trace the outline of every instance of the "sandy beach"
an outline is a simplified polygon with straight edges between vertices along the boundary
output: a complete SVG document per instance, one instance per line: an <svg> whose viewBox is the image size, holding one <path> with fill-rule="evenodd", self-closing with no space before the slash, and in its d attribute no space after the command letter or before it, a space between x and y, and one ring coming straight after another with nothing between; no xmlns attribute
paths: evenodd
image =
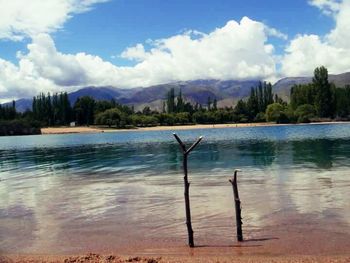
<svg viewBox="0 0 350 263"><path fill-rule="evenodd" d="M59 134L80 133L90 133L109 132L132 131L147 131L178 130L202 129L215 128L227 128L246 127L269 126L273 126L277 124L271 123L242 123L240 124L206 124L190 125L168 126L143 127L128 129L118 129L93 126L88 127L84 126L74 127L57 127L41 128L42 134Z"/></svg>
<svg viewBox="0 0 350 263"><path fill-rule="evenodd" d="M350 122L321 122L305 124L284 124L268 123L250 123L228 124L203 124L189 125L167 126L143 127L138 128L126 129L118 129L93 126L88 127L84 126L74 127L56 127L42 128L41 130L42 134L59 134L82 133L96 133L109 132L132 131L173 131L180 130L203 129L228 128L256 127L271 126L301 125L316 125L335 124L339 124L350 123Z"/></svg>
<svg viewBox="0 0 350 263"><path fill-rule="evenodd" d="M41 130L42 134L61 134L80 133L94 133L103 132L103 130L101 129L90 127L50 127L48 128L42 128Z"/></svg>
<svg viewBox="0 0 350 263"><path fill-rule="evenodd" d="M317 262L350 263L350 235L349 231L342 232L336 226L342 224L336 221L334 226L328 226L321 220L320 225L325 227L320 228L312 223L312 219L289 214L274 218L272 224L263 228L252 236L248 234L243 242L238 242L234 240L228 242L218 241L209 237L195 239L197 246L193 248L186 247L186 240L169 240L164 237L156 240L119 240L121 245L116 244L116 249L104 249L101 243L108 242L109 237L103 238L100 234L93 246L95 248L73 254L56 252L49 252L48 254L36 253L7 254L0 257L0 263L21 262L25 263L50 262L74 263L97 262L123 262L172 263L179 262L198 263L202 262L207 263L241 262L245 263L266 262L279 262L283 263L302 262L308 263Z"/></svg>
<svg viewBox="0 0 350 263"><path fill-rule="evenodd" d="M0 256L0 263L42 263L51 262L60 263L58 262L67 263L116 263L129 262L152 263L177 263L181 262L188 263L229 263L227 262L237 263L295 263L346 263L350 262L350 256L327 256L323 257L315 256L278 256L274 257L268 256L242 256L238 257L234 256L221 256L219 255L215 256L211 255L205 256L175 256L155 257L147 256L149 257L131 256L121 256L114 254L104 254L106 255L90 253L84 255L63 256L51 255L34 255L18 256L14 255L5 257Z"/></svg>

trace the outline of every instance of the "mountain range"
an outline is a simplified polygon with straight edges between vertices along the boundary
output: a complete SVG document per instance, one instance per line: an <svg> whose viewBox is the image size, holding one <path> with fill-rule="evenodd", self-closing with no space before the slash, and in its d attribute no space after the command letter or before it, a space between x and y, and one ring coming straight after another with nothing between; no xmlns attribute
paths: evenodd
<svg viewBox="0 0 350 263"><path fill-rule="evenodd" d="M217 99L219 107L232 106L240 99L245 98L249 96L251 87L255 87L259 84L259 80L246 80L242 81L234 80L194 80L190 81L182 81L158 85L142 88L122 89L110 86L104 87L85 87L68 94L69 99L72 105L80 96L90 96L97 100L109 100L113 99L122 104L134 106L136 110L141 110L146 106L150 106L152 109L161 110L167 93L171 88L175 89L176 94L181 90L185 100L194 103L206 104L208 97ZM273 93L277 94L284 99L288 101L291 87L297 84L304 84L312 82L312 77L289 77L278 80L273 86ZM343 87L350 84L350 72L336 75L329 75L329 81L334 83L337 87ZM22 112L27 109L31 109L32 99L20 99L16 101L16 107L18 111Z"/></svg>

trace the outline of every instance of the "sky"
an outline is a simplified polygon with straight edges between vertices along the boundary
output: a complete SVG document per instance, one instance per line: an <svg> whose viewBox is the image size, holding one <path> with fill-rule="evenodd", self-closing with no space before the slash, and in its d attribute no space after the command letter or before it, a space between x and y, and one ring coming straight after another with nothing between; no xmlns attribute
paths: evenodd
<svg viewBox="0 0 350 263"><path fill-rule="evenodd" d="M164 83L197 79L233 79L237 80L258 79L273 82L283 77L298 76L311 76L315 68L322 65L326 66L331 74L337 74L350 71L350 0L300 0L288 1L266 0L75 0L0 0L0 102L33 96L41 92L73 91L86 86L112 86L122 88L144 87Z"/></svg>

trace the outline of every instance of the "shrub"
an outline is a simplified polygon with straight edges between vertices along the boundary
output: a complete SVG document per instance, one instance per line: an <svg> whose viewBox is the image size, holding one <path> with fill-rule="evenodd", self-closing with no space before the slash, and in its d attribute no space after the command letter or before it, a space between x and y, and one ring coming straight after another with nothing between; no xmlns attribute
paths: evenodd
<svg viewBox="0 0 350 263"><path fill-rule="evenodd" d="M283 105L282 105L279 103L275 103L268 105L268 106L266 110L266 120L270 122L277 122L282 117L281 114L283 113L284 109Z"/></svg>
<svg viewBox="0 0 350 263"><path fill-rule="evenodd" d="M18 119L20 120L4 121L0 121L0 136L19 135L28 135L41 134L40 123L36 121L30 121L23 119Z"/></svg>
<svg viewBox="0 0 350 263"><path fill-rule="evenodd" d="M315 109L312 105L308 104L303 104L305 105L300 105L295 111L295 116L297 117L297 121L300 123L306 123L310 122L310 118L311 120L314 116L315 118Z"/></svg>
<svg viewBox="0 0 350 263"><path fill-rule="evenodd" d="M257 114L254 120L256 122L265 122L266 120L266 116L264 112L261 112Z"/></svg>

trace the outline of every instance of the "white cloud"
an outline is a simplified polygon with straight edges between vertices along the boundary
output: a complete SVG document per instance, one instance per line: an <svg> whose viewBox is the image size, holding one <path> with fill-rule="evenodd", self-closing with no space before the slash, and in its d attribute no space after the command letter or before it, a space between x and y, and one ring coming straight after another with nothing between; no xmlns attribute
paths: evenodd
<svg viewBox="0 0 350 263"><path fill-rule="evenodd" d="M309 3L311 5L317 7L326 15L333 15L339 11L341 6L342 0L310 0Z"/></svg>
<svg viewBox="0 0 350 263"><path fill-rule="evenodd" d="M62 28L63 24L74 14L88 11L94 4L108 1L106 0L49 0L45 1L39 0L31 0L27 1L19 0L0 0L0 39L6 39L18 41L26 37L33 37L40 33L50 33Z"/></svg>
<svg viewBox="0 0 350 263"><path fill-rule="evenodd" d="M285 37L275 29L270 29L263 24L244 17L239 23L235 21L229 21L225 26L218 28L207 34L194 31L190 31L167 38L147 42L151 47L148 51L141 43L122 52L121 57L136 61L137 65L128 67L119 67L96 56L84 53L70 54L64 54L58 51L52 38L47 34L41 34L34 36L26 54L18 53L19 65L17 66L5 61L0 66L0 71L11 72L0 77L0 96L10 95L18 97L26 95L31 96L40 91L63 89L71 89L82 86L91 85L99 86L108 85L127 88L141 86L148 86L172 81L211 78L218 79L250 79L271 78L276 74L274 48L268 41L269 36Z"/></svg>
<svg viewBox="0 0 350 263"><path fill-rule="evenodd" d="M136 46L127 48L123 53L122 51L121 57L126 59L138 61L142 61L146 59L147 57L147 53L146 53L143 45L139 43Z"/></svg>
<svg viewBox="0 0 350 263"><path fill-rule="evenodd" d="M283 40L287 40L288 38L289 37L285 34L281 32L274 28L266 27L265 28L265 29L267 33L269 36L273 36L279 38Z"/></svg>
<svg viewBox="0 0 350 263"><path fill-rule="evenodd" d="M271 51L274 49L267 43L269 34L267 27L263 24L244 17L239 23L235 21L229 21L224 27L216 29L209 34L188 32L165 39L153 41L153 46L149 51L145 51L144 45L139 44L134 47L129 48L122 53L122 57L132 60L140 61L133 70L152 83L159 83L164 81L196 79L201 78L235 79L256 78L263 78L275 74L275 63ZM271 35L275 36L277 31L270 31Z"/></svg>
<svg viewBox="0 0 350 263"><path fill-rule="evenodd" d="M324 10L331 10L336 23L334 28L330 33L323 37L316 35L299 35L294 38L286 48L284 57L282 59L282 74L289 76L312 75L313 70L318 66L323 65L327 67L330 73L340 73L350 71L350 64L349 60L350 54L350 0L345 0L341 2L328 0L315 0L310 3Z"/></svg>
<svg viewBox="0 0 350 263"><path fill-rule="evenodd" d="M86 72L74 55L68 54L63 54L57 51L54 43L51 37L46 34L40 34L33 38L33 42L28 45L29 54L21 56L20 63L25 63L31 67L31 69L35 71L37 75L50 80L59 86L75 86L86 83Z"/></svg>
<svg viewBox="0 0 350 263"><path fill-rule="evenodd" d="M51 80L42 77L38 75L33 71L31 63L27 63L27 61L21 61L18 66L15 65L7 61L0 59L0 96L3 101L15 98L29 97L35 95L40 91L45 92L52 91L56 91L63 90L58 86L54 85Z"/></svg>

